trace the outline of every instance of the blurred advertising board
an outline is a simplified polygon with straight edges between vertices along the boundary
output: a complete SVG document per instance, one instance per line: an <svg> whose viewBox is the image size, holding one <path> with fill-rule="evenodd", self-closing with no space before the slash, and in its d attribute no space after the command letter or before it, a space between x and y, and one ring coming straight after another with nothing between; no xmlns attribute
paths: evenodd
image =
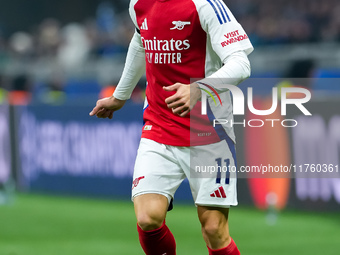
<svg viewBox="0 0 340 255"><path fill-rule="evenodd" d="M120 195L125 195L130 192L132 173L142 127L142 105L127 105L123 110L115 115L115 121L111 121L94 118L88 115L91 109L91 105L84 106L66 105L59 106L35 105L24 107L17 111L19 115L18 121L19 131L19 146L21 166L20 186L25 189L36 191L50 192L62 194L97 195L101 196Z"/></svg>
<svg viewBox="0 0 340 255"><path fill-rule="evenodd" d="M11 156L10 135L9 114L9 109L8 105L4 104L0 104L0 184L7 182L10 176L11 168Z"/></svg>

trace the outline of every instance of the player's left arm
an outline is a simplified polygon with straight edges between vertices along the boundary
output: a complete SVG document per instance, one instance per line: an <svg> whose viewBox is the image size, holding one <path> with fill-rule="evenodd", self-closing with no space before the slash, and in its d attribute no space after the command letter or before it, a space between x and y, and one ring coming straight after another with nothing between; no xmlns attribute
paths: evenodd
<svg viewBox="0 0 340 255"><path fill-rule="evenodd" d="M219 57L223 65L219 70L202 80L192 84L183 84L177 83L171 86L163 88L167 91L177 91L174 95L166 99L167 106L172 109L173 113L177 114L183 117L187 115L201 97L201 87L205 88L203 84L208 84L213 87L219 84L226 84L237 85L250 76L251 72L250 62L247 56L253 51L253 47L241 25L237 21L223 1L218 0L219 4L216 12L213 6L206 1L194 0L199 14L201 25L210 38L212 48Z"/></svg>

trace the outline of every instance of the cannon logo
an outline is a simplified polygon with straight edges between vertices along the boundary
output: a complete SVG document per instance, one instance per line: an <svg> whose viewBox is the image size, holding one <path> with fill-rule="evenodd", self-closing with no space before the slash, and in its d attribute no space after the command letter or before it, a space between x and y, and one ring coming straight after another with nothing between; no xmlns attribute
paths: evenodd
<svg viewBox="0 0 340 255"><path fill-rule="evenodd" d="M141 180L145 178L145 176L140 176L142 177L139 177L135 179L134 180L132 185L132 189L136 188Z"/></svg>
<svg viewBox="0 0 340 255"><path fill-rule="evenodd" d="M185 26L186 25L190 25L191 23L191 22L175 21L174 21L171 23L175 26L174 27L169 29L172 30L176 30L174 29L183 30Z"/></svg>

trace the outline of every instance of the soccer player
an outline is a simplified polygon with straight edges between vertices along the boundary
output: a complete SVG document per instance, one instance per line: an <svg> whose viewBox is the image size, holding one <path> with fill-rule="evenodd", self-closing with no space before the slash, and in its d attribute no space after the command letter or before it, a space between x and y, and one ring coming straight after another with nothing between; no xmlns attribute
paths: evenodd
<svg viewBox="0 0 340 255"><path fill-rule="evenodd" d="M192 177L193 164L223 165L236 166L235 137L232 127L220 125L213 127L212 120L224 116L232 119L230 91L217 90L217 84L222 83L236 85L250 76L250 65L247 55L252 52L253 48L245 32L222 0L130 0L130 16L137 29L130 44L122 77L112 97L99 100L90 115L102 118L112 118L114 112L120 109L129 98L137 82L145 72L147 77L146 100L143 116L145 123L135 165L132 189L132 199L134 204L140 243L146 255L176 255L176 245L174 237L165 223L166 214L171 208L175 192L184 179L188 178L202 228L202 234L211 255L235 255L240 253L229 233L228 222L229 207L237 205L236 188L236 178L229 173L224 179L220 172L213 178ZM201 114L202 101L200 101L203 90L214 96L207 99L207 114ZM194 83L190 78L201 78ZM213 103L220 100L219 105Z"/></svg>

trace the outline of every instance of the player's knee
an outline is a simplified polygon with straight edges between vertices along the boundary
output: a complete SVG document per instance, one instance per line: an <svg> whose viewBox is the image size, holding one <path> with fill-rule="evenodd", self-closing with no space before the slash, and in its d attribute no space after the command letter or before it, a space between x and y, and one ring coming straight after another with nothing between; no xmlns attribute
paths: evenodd
<svg viewBox="0 0 340 255"><path fill-rule="evenodd" d="M153 230L157 229L161 227L164 221L164 219L160 217L148 215L149 214L141 214L137 216L137 223L142 230L147 231Z"/></svg>
<svg viewBox="0 0 340 255"><path fill-rule="evenodd" d="M220 240L221 239L225 239L229 238L228 234L227 236L226 225L219 221L214 219L210 220L209 220L203 224L202 225L202 230L206 236L210 239L216 239Z"/></svg>

